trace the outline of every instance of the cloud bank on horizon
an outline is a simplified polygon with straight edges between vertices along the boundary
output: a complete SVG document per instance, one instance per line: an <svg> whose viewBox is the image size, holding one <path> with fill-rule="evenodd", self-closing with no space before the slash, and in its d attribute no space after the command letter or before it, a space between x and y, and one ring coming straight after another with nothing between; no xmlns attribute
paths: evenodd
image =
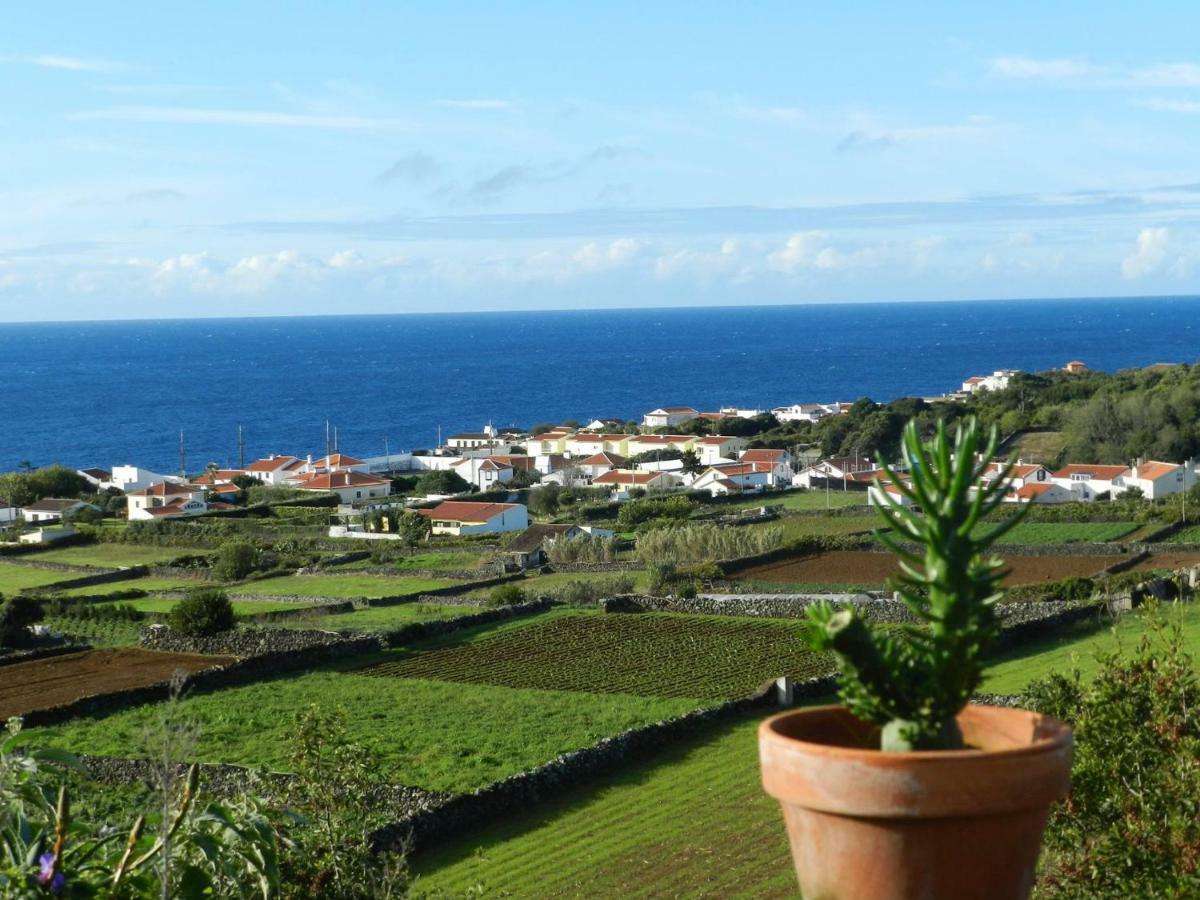
<svg viewBox="0 0 1200 900"><path fill-rule="evenodd" d="M1013 5L991 11L941 3L866 13L775 4L702 10L676 3L556 9L464 7L453 15L374 2L362 7L196 13L134 3L112 9L74 2L13 17L0 41L0 321L471 310L1196 293L1200 261L1200 167L1194 150L1200 111L1200 58L1192 40L1200 11L1184 3L1143 22L1115 4Z"/></svg>

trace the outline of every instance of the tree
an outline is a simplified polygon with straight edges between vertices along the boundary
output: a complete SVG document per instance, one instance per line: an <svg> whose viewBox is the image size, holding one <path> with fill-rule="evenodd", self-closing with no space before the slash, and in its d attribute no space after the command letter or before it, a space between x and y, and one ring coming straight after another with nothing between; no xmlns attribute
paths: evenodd
<svg viewBox="0 0 1200 900"><path fill-rule="evenodd" d="M258 550L254 545L244 540L237 539L227 541L220 546L213 558L212 569L213 576L220 581L239 581L254 571L258 562Z"/></svg>
<svg viewBox="0 0 1200 900"><path fill-rule="evenodd" d="M168 617L168 624L172 631L189 636L208 636L233 629L235 625L235 617L232 606L226 594L220 590L208 588L191 591L173 607Z"/></svg>
<svg viewBox="0 0 1200 900"><path fill-rule="evenodd" d="M429 539L432 533L432 522L430 518L410 510L402 512L396 522L396 530L400 537L401 543L408 548L413 548L418 544Z"/></svg>
<svg viewBox="0 0 1200 900"><path fill-rule="evenodd" d="M553 514L557 511L559 504L559 497L563 490L561 486L553 483L549 483L530 490L527 501L529 511L536 515L548 516Z"/></svg>
<svg viewBox="0 0 1200 900"><path fill-rule="evenodd" d="M28 626L38 622L42 617L42 607L36 600L22 595L15 595L6 600L0 599L0 647L14 647L23 645L29 638Z"/></svg>
<svg viewBox="0 0 1200 900"><path fill-rule="evenodd" d="M457 473L448 470L429 471L418 479L416 486L417 492L423 494L433 494L450 495L464 492L471 489L471 484Z"/></svg>
<svg viewBox="0 0 1200 900"><path fill-rule="evenodd" d="M699 472L701 468L700 457L694 449L690 448L682 452L680 458L682 465L682 470L686 473L693 474Z"/></svg>

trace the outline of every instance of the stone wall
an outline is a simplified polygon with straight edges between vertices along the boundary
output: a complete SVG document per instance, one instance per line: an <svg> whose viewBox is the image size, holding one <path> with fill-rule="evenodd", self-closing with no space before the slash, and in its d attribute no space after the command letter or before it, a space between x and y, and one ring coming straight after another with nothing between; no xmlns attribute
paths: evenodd
<svg viewBox="0 0 1200 900"><path fill-rule="evenodd" d="M556 573L605 573L639 571L645 570L645 564L637 561L612 561L606 562L551 563L548 566Z"/></svg>
<svg viewBox="0 0 1200 900"><path fill-rule="evenodd" d="M121 571L116 567L109 567L87 566L46 561L41 561L34 557L26 557L17 556L5 558L5 564L12 565L17 565L29 568L67 573L92 574L101 574Z"/></svg>
<svg viewBox="0 0 1200 900"><path fill-rule="evenodd" d="M348 638L335 632L298 629L237 629L208 636L187 636L176 633L164 625L149 625L141 628L139 644L142 648L167 652L239 657L245 659L263 656L311 651L315 648L341 647L348 644L363 643L362 653L378 647L378 639L368 636L361 638Z"/></svg>
<svg viewBox="0 0 1200 900"><path fill-rule="evenodd" d="M19 592L28 594L43 593L49 590L64 590L129 580L145 574L145 568L140 566L126 569L105 571L97 574L54 582L50 585L44 585L33 588L26 588Z"/></svg>

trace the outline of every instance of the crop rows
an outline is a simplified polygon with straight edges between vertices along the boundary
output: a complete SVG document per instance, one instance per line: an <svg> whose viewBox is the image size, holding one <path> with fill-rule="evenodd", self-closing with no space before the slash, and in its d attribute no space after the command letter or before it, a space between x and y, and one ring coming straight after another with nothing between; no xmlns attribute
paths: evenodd
<svg viewBox="0 0 1200 900"><path fill-rule="evenodd" d="M797 624L767 621L729 620L670 614L565 616L511 630L469 644L413 654L358 670L365 675L501 685L507 687L717 700L747 695L769 680L785 675L803 679L832 672L832 659L807 651L799 640Z"/></svg>

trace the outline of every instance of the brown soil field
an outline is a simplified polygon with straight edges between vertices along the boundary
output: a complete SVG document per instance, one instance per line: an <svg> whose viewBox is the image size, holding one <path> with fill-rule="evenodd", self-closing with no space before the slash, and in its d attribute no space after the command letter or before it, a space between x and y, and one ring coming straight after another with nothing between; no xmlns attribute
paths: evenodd
<svg viewBox="0 0 1200 900"><path fill-rule="evenodd" d="M130 648L115 648L88 651L0 666L0 721L41 709L70 703L83 698L125 689L149 685L168 679L178 670L193 673L235 661L232 657L221 657L166 653Z"/></svg>
<svg viewBox="0 0 1200 900"><path fill-rule="evenodd" d="M853 584L866 585L881 584L898 571L894 557L889 553L862 551L835 551L821 554L812 554L776 561L742 571L738 575L739 580L802 584ZM1069 576L1089 576L1126 557L1115 556L1013 556L1006 559L1011 572L1005 583L1012 586L1033 584L1060 579Z"/></svg>
<svg viewBox="0 0 1200 900"><path fill-rule="evenodd" d="M1200 564L1200 554L1193 552L1168 552L1164 553L1157 553L1133 567L1134 571L1141 571L1155 569L1176 569Z"/></svg>

